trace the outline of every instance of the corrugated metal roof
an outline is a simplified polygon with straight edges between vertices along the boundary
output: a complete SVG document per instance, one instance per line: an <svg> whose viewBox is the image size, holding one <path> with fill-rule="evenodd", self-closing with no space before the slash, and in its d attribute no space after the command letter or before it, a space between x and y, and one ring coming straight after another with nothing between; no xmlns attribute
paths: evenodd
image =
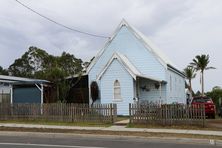
<svg viewBox="0 0 222 148"><path fill-rule="evenodd" d="M10 83L11 84L16 82L17 81L4 80L0 79L0 82L5 83Z"/></svg>
<svg viewBox="0 0 222 148"><path fill-rule="evenodd" d="M27 83L31 84L36 83L40 84L41 83L49 83L49 81L40 79L33 79L21 77L10 76L0 75L0 82L16 83Z"/></svg>

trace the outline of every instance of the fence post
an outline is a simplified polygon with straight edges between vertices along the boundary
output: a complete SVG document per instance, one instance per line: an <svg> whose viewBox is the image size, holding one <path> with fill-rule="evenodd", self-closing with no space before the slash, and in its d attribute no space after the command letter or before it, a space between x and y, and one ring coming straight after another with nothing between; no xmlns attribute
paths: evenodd
<svg viewBox="0 0 222 148"><path fill-rule="evenodd" d="M114 117L113 110L113 104L111 102L110 106L110 110L111 114L110 112L111 116L111 122L113 125L114 121L114 119L113 115Z"/></svg>
<svg viewBox="0 0 222 148"><path fill-rule="evenodd" d="M205 115L205 105L202 105L202 107L203 113L202 111L203 115L203 127L205 127L206 116Z"/></svg>
<svg viewBox="0 0 222 148"><path fill-rule="evenodd" d="M164 108L165 112L164 119L165 117L165 122L164 126L168 125L167 124L167 113L168 115L167 110L167 105L165 103Z"/></svg>
<svg viewBox="0 0 222 148"><path fill-rule="evenodd" d="M131 103L129 103L129 124L131 124Z"/></svg>
<svg viewBox="0 0 222 148"><path fill-rule="evenodd" d="M150 107L148 103L148 106L145 107L145 122L147 128L148 122L148 115L150 112Z"/></svg>

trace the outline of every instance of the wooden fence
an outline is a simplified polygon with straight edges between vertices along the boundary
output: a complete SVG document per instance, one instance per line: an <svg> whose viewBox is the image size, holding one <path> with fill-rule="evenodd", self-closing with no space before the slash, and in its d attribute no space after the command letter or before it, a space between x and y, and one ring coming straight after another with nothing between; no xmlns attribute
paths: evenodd
<svg viewBox="0 0 222 148"><path fill-rule="evenodd" d="M146 104L129 104L130 123L139 124L147 124L156 125L156 124L165 126L170 125L196 125L204 127L206 118L205 115L205 106L203 105L187 106L189 105L171 104L166 105L156 104L152 104L148 103Z"/></svg>
<svg viewBox="0 0 222 148"><path fill-rule="evenodd" d="M0 93L0 103L10 103L10 94L4 93Z"/></svg>
<svg viewBox="0 0 222 148"><path fill-rule="evenodd" d="M92 107L87 104L75 104L55 103L51 103L49 104L0 104L0 120L39 120L50 121L71 122L88 122L109 123L114 123L116 119L117 115L117 108L116 104L94 104L93 107Z"/></svg>

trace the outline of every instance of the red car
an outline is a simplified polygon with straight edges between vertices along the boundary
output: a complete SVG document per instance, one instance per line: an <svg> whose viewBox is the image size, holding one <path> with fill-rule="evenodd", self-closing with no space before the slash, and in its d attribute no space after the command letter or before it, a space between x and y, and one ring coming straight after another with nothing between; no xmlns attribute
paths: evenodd
<svg viewBox="0 0 222 148"><path fill-rule="evenodd" d="M212 100L212 99L205 96L201 96L199 97L194 97L191 104L192 105L204 104L205 106L205 113L208 118L212 118L215 119L216 109L215 105Z"/></svg>

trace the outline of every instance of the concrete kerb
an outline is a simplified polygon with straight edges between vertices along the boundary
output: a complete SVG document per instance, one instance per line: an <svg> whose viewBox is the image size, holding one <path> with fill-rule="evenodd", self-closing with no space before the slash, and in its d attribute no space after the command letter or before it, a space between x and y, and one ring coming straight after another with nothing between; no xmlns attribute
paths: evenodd
<svg viewBox="0 0 222 148"><path fill-rule="evenodd" d="M192 134L196 135L215 136L222 136L222 131L212 131L196 130L192 130L174 129L162 129L136 128L127 128L123 126L119 126L103 127L89 127L71 126L65 126L47 125L42 125L28 124L24 124L6 123L0 123L0 127L17 128L34 128L49 129L53 129L78 130L89 130L94 131L92 130L99 131L110 131L133 132L158 133L162 133L181 134Z"/></svg>

